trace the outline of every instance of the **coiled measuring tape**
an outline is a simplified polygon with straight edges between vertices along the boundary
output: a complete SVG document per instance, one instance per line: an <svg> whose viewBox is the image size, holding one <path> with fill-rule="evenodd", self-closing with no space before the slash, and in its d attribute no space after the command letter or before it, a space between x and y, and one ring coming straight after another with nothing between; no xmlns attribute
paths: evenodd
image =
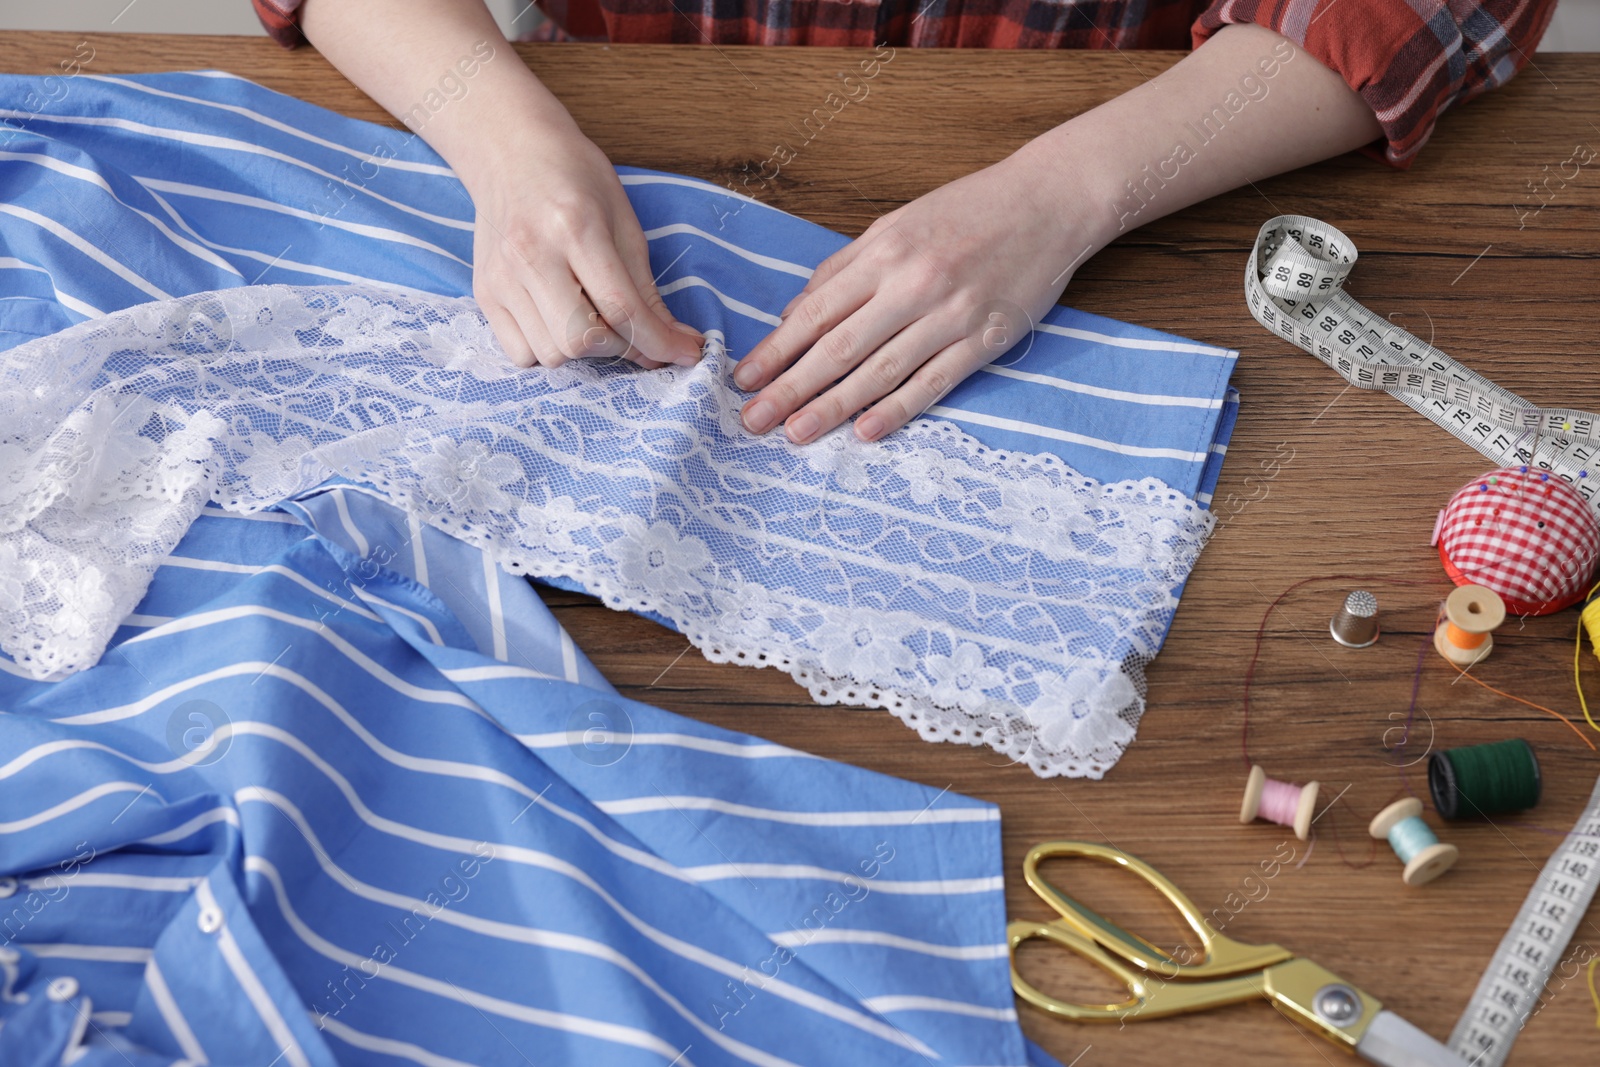
<svg viewBox="0 0 1600 1067"><path fill-rule="evenodd" d="M1600 471L1589 468L1600 449L1600 416L1571 409L1541 409L1461 365L1441 351L1363 307L1341 290L1359 255L1351 240L1336 228L1309 217L1286 215L1270 219L1260 230L1246 270L1245 287L1251 313L1263 326L1316 356L1356 388L1387 391L1501 466L1527 465L1551 472L1572 484L1600 512Z"/></svg>
<svg viewBox="0 0 1600 1067"><path fill-rule="evenodd" d="M1546 864L1493 957L1451 1035L1448 1045L1472 1067L1501 1067L1518 1033L1536 1008L1540 996L1600 885L1600 785L1598 781L1581 818ZM1581 988L1584 979L1575 977Z"/></svg>

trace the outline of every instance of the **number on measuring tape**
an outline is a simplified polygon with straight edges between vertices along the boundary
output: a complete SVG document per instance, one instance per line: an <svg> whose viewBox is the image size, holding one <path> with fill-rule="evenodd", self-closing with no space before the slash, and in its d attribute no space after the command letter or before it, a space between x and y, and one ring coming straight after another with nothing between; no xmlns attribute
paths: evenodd
<svg viewBox="0 0 1600 1067"><path fill-rule="evenodd" d="M1317 357L1355 387L1387 391L1501 466L1529 465L1553 473L1576 487L1584 498L1600 510L1600 471L1591 477L1588 465L1600 449L1600 416L1570 409L1540 409L1454 361L1451 357L1353 301L1341 288L1359 256L1354 244L1336 228L1303 216L1278 216L1262 226L1246 270L1245 285L1250 312L1263 326Z"/></svg>
<svg viewBox="0 0 1600 1067"><path fill-rule="evenodd" d="M1501 1067L1518 1033L1536 1008L1550 975L1566 950L1600 883L1600 785L1598 781L1583 815L1546 864L1493 957L1450 1037L1449 1046L1475 1067Z"/></svg>

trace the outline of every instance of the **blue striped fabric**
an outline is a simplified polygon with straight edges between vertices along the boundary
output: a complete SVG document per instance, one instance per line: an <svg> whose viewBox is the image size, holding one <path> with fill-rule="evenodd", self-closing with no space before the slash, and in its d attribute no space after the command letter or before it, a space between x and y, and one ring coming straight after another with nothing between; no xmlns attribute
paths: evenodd
<svg viewBox="0 0 1600 1067"><path fill-rule="evenodd" d="M0 346L53 332L84 317L160 297L255 283L318 284L361 281L451 295L469 294L473 210L465 190L418 137L340 116L218 71L118 77L80 75L50 96L33 77L0 77L0 189ZM1204 503L1213 489L1238 398L1227 384L1237 353L1058 307L1017 349L949 394L936 413L994 448L1054 455L1103 482L1154 477ZM647 235L663 295L675 314L693 324L701 301L717 301L731 312L727 348L737 358L765 334L815 265L847 242L837 234L700 180L620 167L624 184Z"/></svg>
<svg viewBox="0 0 1600 1067"><path fill-rule="evenodd" d="M0 664L0 1063L120 1064L207 1062L220 1064L883 1063L1022 1064L1030 1054L1015 1023L1005 958L997 812L989 805L803 755L618 698L523 582L501 575L474 549L418 524L355 485L333 484L249 519L209 508L161 570L101 664L59 683L37 683ZM63 94L17 76L0 83L0 349L149 299L254 283L369 282L455 296L470 291L471 208L460 186L420 140L335 115L223 73L72 78ZM936 412L995 448L1053 453L1101 481L1154 476L1205 502L1215 482L1237 401L1227 384L1235 354L1060 308L1018 355L968 380ZM669 305L690 323L708 300L725 310L732 355L751 345L840 237L696 180L624 169Z"/></svg>
<svg viewBox="0 0 1600 1067"><path fill-rule="evenodd" d="M0 937L0 1062L112 1064L379 1064L890 1063L1017 1064L1028 1062L1008 988L997 810L984 803L812 757L617 697L524 584L485 573L475 550L424 529L356 487L336 485L252 518L208 511L158 572L146 599L100 664L56 684L0 675Z"/></svg>

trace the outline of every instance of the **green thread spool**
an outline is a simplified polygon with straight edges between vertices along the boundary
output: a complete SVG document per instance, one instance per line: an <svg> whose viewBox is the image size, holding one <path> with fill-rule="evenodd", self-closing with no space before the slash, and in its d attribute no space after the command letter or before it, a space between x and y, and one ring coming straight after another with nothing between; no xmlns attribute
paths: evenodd
<svg viewBox="0 0 1600 1067"><path fill-rule="evenodd" d="M1506 741L1439 751L1432 754L1429 764L1429 785L1435 809L1443 819L1456 820L1525 810L1537 804L1542 790L1542 777L1536 757L1530 745L1521 738Z"/></svg>

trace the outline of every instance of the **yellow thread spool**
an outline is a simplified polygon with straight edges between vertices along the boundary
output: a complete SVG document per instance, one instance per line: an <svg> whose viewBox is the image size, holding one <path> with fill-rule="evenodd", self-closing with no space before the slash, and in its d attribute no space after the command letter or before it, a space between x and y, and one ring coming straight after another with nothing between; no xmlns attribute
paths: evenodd
<svg viewBox="0 0 1600 1067"><path fill-rule="evenodd" d="M1445 619L1435 630L1434 645L1439 654L1451 663L1464 668L1478 663L1489 655L1493 646L1492 632L1504 622L1506 612L1504 602L1497 593L1483 586L1467 585L1454 589L1445 602Z"/></svg>

